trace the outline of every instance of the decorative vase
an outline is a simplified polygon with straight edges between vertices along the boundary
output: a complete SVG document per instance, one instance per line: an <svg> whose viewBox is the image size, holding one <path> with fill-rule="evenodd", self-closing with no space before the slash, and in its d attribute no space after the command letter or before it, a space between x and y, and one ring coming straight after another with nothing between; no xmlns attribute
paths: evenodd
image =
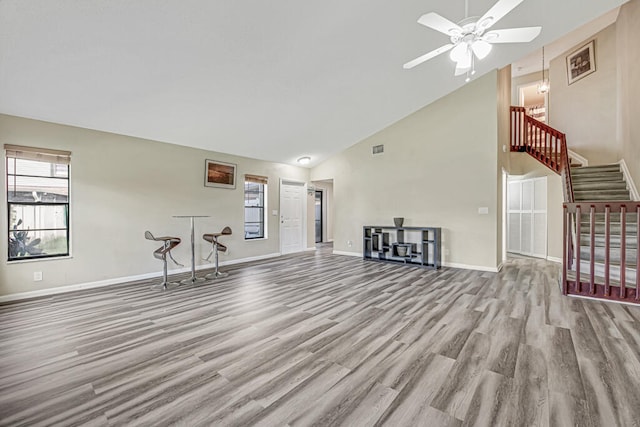
<svg viewBox="0 0 640 427"><path fill-rule="evenodd" d="M397 248L397 252L398 256L403 257L407 255L408 248L405 246L398 246Z"/></svg>
<svg viewBox="0 0 640 427"><path fill-rule="evenodd" d="M392 219L394 220L395 227L401 227L403 226L404 218L402 217L396 217Z"/></svg>

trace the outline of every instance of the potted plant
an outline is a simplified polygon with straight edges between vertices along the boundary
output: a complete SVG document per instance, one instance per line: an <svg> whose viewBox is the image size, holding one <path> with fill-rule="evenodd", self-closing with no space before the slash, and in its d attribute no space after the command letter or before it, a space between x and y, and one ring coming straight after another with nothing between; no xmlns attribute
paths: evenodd
<svg viewBox="0 0 640 427"><path fill-rule="evenodd" d="M32 240L28 235L29 230L18 231L18 227L23 223L21 218L14 226L12 231L9 236L9 257L14 258L29 255L39 255L43 253L41 249L36 247L42 240L38 238Z"/></svg>

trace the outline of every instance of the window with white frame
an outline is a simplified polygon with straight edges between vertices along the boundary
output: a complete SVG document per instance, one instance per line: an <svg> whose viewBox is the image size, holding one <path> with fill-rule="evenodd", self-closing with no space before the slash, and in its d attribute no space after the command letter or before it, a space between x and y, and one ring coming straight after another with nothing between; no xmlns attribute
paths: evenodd
<svg viewBox="0 0 640 427"><path fill-rule="evenodd" d="M265 225L267 197L267 177L245 174L244 195L244 228L246 240L267 238L267 231Z"/></svg>
<svg viewBox="0 0 640 427"><path fill-rule="evenodd" d="M65 151L27 147L5 144L6 164L6 188L8 221L7 225L8 235L8 261L65 256L69 255L69 173L71 152Z"/></svg>

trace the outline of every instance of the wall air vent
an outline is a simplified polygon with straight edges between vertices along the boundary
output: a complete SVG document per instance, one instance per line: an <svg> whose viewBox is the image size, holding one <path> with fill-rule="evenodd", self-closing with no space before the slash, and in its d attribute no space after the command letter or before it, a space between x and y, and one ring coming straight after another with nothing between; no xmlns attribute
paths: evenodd
<svg viewBox="0 0 640 427"><path fill-rule="evenodd" d="M372 147L372 153L373 155L380 154L384 153L384 145L377 145Z"/></svg>

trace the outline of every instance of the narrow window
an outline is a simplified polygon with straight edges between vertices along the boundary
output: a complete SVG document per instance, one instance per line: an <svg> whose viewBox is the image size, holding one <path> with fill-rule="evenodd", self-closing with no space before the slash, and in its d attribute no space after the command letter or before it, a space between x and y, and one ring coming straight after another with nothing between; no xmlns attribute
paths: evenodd
<svg viewBox="0 0 640 427"><path fill-rule="evenodd" d="M267 196L267 177L245 174L244 196L244 218L245 238L246 240L267 238L267 234L265 226L265 217Z"/></svg>
<svg viewBox="0 0 640 427"><path fill-rule="evenodd" d="M65 256L69 255L69 184L70 152L65 151L25 147L5 144L6 157L6 187L8 218L8 261Z"/></svg>

